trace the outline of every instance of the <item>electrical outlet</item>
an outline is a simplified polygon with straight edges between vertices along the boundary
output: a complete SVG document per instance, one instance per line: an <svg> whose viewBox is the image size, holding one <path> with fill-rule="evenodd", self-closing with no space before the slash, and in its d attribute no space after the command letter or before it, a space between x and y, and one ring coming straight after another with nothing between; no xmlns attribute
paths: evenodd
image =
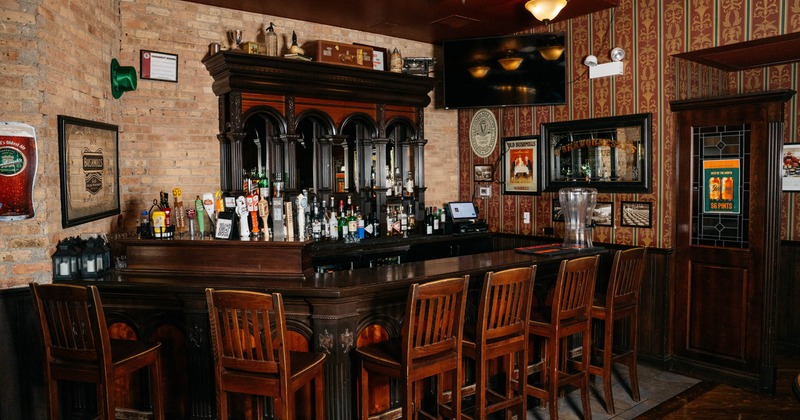
<svg viewBox="0 0 800 420"><path fill-rule="evenodd" d="M491 197L491 187L487 187L489 186L485 187L479 187L479 195L482 197Z"/></svg>
<svg viewBox="0 0 800 420"><path fill-rule="evenodd" d="M531 223L530 216L530 212L524 212L523 214L523 218L524 224L529 224Z"/></svg>

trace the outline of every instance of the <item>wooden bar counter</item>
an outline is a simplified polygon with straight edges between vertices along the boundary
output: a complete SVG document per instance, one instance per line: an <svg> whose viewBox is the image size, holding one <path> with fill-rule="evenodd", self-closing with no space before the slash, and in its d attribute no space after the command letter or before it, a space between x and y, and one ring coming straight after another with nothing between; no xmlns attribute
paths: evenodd
<svg viewBox="0 0 800 420"><path fill-rule="evenodd" d="M485 272L537 264L536 293L538 299L545 298L547 285L554 279L561 259L600 253L608 262L610 252L600 248L553 256L521 254L512 249L332 272L316 273L311 262L315 255L351 255L365 249L375 253L399 252L409 260L417 259L413 249L448 249L454 243L466 244L464 236L441 236L402 241L368 240L357 246L326 245L309 242L275 242L123 240L129 266L118 271L112 281L95 283L100 289L110 326L117 334L161 341L164 345L166 397L169 418L214 419L215 403L208 319L204 294L205 288L240 289L283 293L293 349L323 351L329 354L326 364L326 402L328 419L349 419L355 416L354 404L353 347L379 337L399 336L409 285L450 277L471 275L470 298L476 300ZM469 238L477 243L492 244L492 235L484 234ZM392 390L380 404L393 406L399 398Z"/></svg>

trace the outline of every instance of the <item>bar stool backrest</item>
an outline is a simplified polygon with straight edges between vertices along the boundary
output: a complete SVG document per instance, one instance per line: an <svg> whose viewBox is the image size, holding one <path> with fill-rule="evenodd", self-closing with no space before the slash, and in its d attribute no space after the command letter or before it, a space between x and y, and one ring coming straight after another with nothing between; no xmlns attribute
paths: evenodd
<svg viewBox="0 0 800 420"><path fill-rule="evenodd" d="M456 357L460 360L463 331L464 316L469 275L462 278L445 279L423 284L414 284L409 291L405 317L402 330L402 336L404 348L402 355L402 366L409 370L417 368L416 362L426 360L426 363L432 359Z"/></svg>
<svg viewBox="0 0 800 420"><path fill-rule="evenodd" d="M215 365L215 374L221 376L227 370L255 373L274 376L274 385L281 390L288 390L288 380L289 352L285 345L286 324L281 293L270 294L224 290L218 291L206 289Z"/></svg>
<svg viewBox="0 0 800 420"><path fill-rule="evenodd" d="M606 296L608 309L621 306L634 305L638 303L640 287L644 272L645 258L645 248L640 247L617 251L612 266L609 288Z"/></svg>
<svg viewBox="0 0 800 420"><path fill-rule="evenodd" d="M492 341L501 341L515 336L526 337L532 296L533 283L536 271L536 266L511 269L498 272L489 272L483 286L481 297L478 308L478 327L476 331L476 339L478 344Z"/></svg>
<svg viewBox="0 0 800 420"><path fill-rule="evenodd" d="M593 295L599 261L599 256L595 255L562 261L560 267L554 293L551 321L556 326L573 323L588 322L593 301Z"/></svg>
<svg viewBox="0 0 800 420"><path fill-rule="evenodd" d="M110 342L102 306L97 288L93 286L85 287L73 285L57 284L39 285L32 282L30 286L40 321L46 360L46 372L49 377L50 370L59 366L68 366L84 365L94 372L106 378L111 362Z"/></svg>

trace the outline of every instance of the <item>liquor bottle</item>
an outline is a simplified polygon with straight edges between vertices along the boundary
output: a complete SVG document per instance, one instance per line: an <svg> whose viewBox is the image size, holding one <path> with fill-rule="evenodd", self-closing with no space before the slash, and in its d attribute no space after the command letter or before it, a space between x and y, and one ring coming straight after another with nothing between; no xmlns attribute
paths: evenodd
<svg viewBox="0 0 800 420"><path fill-rule="evenodd" d="M379 218L377 212L373 214L372 222L373 230L373 237L380 237L380 223Z"/></svg>
<svg viewBox="0 0 800 420"><path fill-rule="evenodd" d="M413 203L408 205L408 230L413 234L416 228L416 217L413 210Z"/></svg>
<svg viewBox="0 0 800 420"><path fill-rule="evenodd" d="M413 176L411 171L408 171L405 183L405 195L408 197L413 197L414 195L414 181Z"/></svg>
<svg viewBox="0 0 800 420"><path fill-rule="evenodd" d="M356 213L355 217L356 221L356 236L360 239L364 239L366 236L366 232L365 221L360 211L359 207L356 207Z"/></svg>
<svg viewBox="0 0 800 420"><path fill-rule="evenodd" d="M321 200L320 218L321 222L321 240L325 241L328 237L329 233L329 224L328 226L329 219L325 203L325 200Z"/></svg>
<svg viewBox="0 0 800 420"><path fill-rule="evenodd" d="M394 187L394 183L389 165L386 165L386 188L387 186L386 196L389 197L393 196Z"/></svg>
<svg viewBox="0 0 800 420"><path fill-rule="evenodd" d="M389 205L387 205L386 210L386 236L392 236L393 234L393 230L394 220L392 216L392 211Z"/></svg>
<svg viewBox="0 0 800 420"><path fill-rule="evenodd" d="M261 199L267 200L269 197L269 181L268 177L265 172L261 172L257 183L258 187L258 194Z"/></svg>
<svg viewBox="0 0 800 420"><path fill-rule="evenodd" d="M433 231L434 235L439 233L439 228L440 220L437 207L433 207L432 217L433 227Z"/></svg>
<svg viewBox="0 0 800 420"><path fill-rule="evenodd" d="M402 193L403 188L402 179L400 172L400 168L396 166L395 170L394 179L394 195L397 197L402 197L403 191Z"/></svg>
<svg viewBox="0 0 800 420"><path fill-rule="evenodd" d="M343 240L347 239L349 235L349 231L348 220L347 216L344 210L344 204L343 200L340 200L339 205L339 212L340 214L338 222L339 234L339 238Z"/></svg>
<svg viewBox="0 0 800 420"><path fill-rule="evenodd" d="M358 224L356 216L354 209L351 204L348 211L347 223L348 229L348 233L351 239L357 237L358 233L357 234Z"/></svg>
<svg viewBox="0 0 800 420"><path fill-rule="evenodd" d="M329 236L328 234L330 240L335 241L339 239L339 229L337 215L336 211L332 210L330 216L328 224L329 228Z"/></svg>
<svg viewBox="0 0 800 420"><path fill-rule="evenodd" d="M313 219L311 223L312 225L312 236L313 240L318 241L322 240L322 217L321 217L317 201L314 199L313 206Z"/></svg>
<svg viewBox="0 0 800 420"><path fill-rule="evenodd" d="M141 236L144 238L151 238L150 219L149 214L147 210L143 210L141 214L141 226L140 224L141 232Z"/></svg>
<svg viewBox="0 0 800 420"><path fill-rule="evenodd" d="M446 215L445 208L442 208L439 215L440 219L439 223L440 227L440 233L444 234L445 232Z"/></svg>
<svg viewBox="0 0 800 420"><path fill-rule="evenodd" d="M433 221L432 208L428 207L430 208L426 208L425 213L425 215L426 235L432 235L433 233Z"/></svg>
<svg viewBox="0 0 800 420"><path fill-rule="evenodd" d="M372 167L371 165L370 182L370 188L372 191L373 197L374 195L374 191L376 187L376 176L374 164Z"/></svg>
<svg viewBox="0 0 800 420"><path fill-rule="evenodd" d="M400 206L400 210L399 214L400 224L401 233L404 238L407 238L408 232L408 215L405 213L404 206Z"/></svg>

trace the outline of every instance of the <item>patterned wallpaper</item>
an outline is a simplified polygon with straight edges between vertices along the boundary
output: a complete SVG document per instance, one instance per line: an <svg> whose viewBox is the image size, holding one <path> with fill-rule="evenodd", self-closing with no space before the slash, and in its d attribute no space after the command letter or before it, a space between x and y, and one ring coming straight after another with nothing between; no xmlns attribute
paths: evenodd
<svg viewBox="0 0 800 420"><path fill-rule="evenodd" d="M598 194L598 201L613 203L614 215L613 226L594 228L594 241L669 248L674 246L675 234L674 211L686 198L675 196L675 121L668 104L671 100L787 88L798 91L798 63L733 73L729 73L687 63L677 63L674 54L800 31L800 3L763 0L621 0L616 8L550 25L541 31L567 32L567 104L554 106L490 108L497 118L501 137L538 135L541 123L652 112L652 192L648 194ZM499 146L489 158L482 159L472 153L468 139L468 129L474 110L459 110L459 127L460 199L476 201L482 218L488 221L491 231L541 236L551 226L558 237L563 231L563 223L552 221L552 193L537 195L502 195L497 166L492 184L473 182L472 168L477 164L501 165ZM589 54L595 54L601 63L609 61L608 54L613 47L621 47L626 51L624 75L590 80L582 60ZM651 202L653 207L653 224L651 228L620 227L620 205L622 201ZM781 238L800 241L800 193L783 193ZM786 106L786 142L800 142L798 99L796 95ZM483 199L478 196L478 186L489 186L492 190L491 197ZM523 223L523 212L531 212L531 224Z"/></svg>

